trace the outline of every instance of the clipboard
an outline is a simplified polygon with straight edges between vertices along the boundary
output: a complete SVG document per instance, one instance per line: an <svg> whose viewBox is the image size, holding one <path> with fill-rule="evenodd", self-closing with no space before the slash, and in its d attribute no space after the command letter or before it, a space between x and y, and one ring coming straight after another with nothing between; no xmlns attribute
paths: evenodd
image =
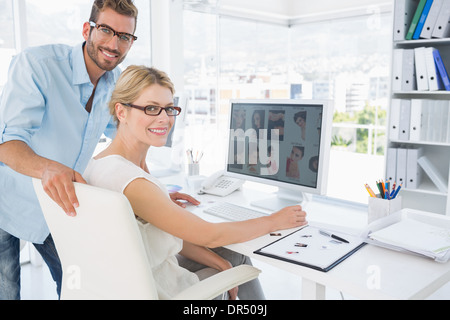
<svg viewBox="0 0 450 320"><path fill-rule="evenodd" d="M307 267L324 272L327 272L356 252L366 244L360 237L353 236L308 225L285 236L255 251L253 253L265 256ZM325 236L320 233L321 230L329 232L348 241L350 243L345 243L332 238Z"/></svg>

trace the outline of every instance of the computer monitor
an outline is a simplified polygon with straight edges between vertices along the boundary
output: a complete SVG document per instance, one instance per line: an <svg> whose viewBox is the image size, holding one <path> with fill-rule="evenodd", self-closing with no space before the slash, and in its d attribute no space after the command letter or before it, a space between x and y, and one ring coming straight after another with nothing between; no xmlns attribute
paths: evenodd
<svg viewBox="0 0 450 320"><path fill-rule="evenodd" d="M306 194L325 194L326 190L329 162L329 155L331 140L332 110L331 105L328 101L308 100L231 100L229 123L227 162L225 175L256 182L277 186L279 190L274 197L251 203L256 206L271 210L278 210L289 205L303 203Z"/></svg>
<svg viewBox="0 0 450 320"><path fill-rule="evenodd" d="M184 128L185 128L188 99L187 95L183 93L177 93L174 97L174 105L182 108L182 112L179 116L175 117L175 123L167 139L165 146L161 147L150 147L147 156L147 164L151 173L156 177L161 177L168 176L181 171L183 168L183 161L181 160L185 158L184 149Z"/></svg>

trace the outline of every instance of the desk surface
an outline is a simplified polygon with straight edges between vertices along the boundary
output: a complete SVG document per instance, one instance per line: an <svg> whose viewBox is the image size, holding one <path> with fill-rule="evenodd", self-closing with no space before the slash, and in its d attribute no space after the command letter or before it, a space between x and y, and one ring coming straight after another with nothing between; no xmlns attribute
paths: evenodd
<svg viewBox="0 0 450 320"><path fill-rule="evenodd" d="M229 245L228 248L302 277L319 285L328 286L349 294L360 299L424 299L440 288L450 280L450 263L438 263L430 259L377 247L372 245L367 245L328 272L323 272L264 256L253 254L254 251L276 240L270 234L244 243ZM326 226L332 229L351 234L359 234L367 224L367 211L363 206L311 201L305 207L310 224ZM205 207L219 201L227 201L243 206L251 207L249 202L257 199L267 197L267 193L246 184L242 189L224 198L207 195L201 196L190 193L203 203L198 207L189 206L188 210L208 221L215 222L221 222L225 220L203 213ZM296 229L281 231L282 235L287 235ZM166 178L162 182L174 181ZM187 187L181 192L189 192Z"/></svg>

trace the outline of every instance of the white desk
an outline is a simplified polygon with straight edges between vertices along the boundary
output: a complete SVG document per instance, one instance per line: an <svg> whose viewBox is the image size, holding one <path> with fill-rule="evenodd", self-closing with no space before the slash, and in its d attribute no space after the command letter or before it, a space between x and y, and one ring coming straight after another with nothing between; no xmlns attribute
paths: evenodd
<svg viewBox="0 0 450 320"><path fill-rule="evenodd" d="M276 240L276 238L268 235L243 243L226 246L230 249L297 275L302 278L302 299L325 299L325 287L331 287L360 299L424 299L433 293L450 280L450 263L441 264L425 258L389 250L371 245L367 245L326 273L291 263L255 254L254 251ZM357 234L365 227L367 219L366 210L363 206L347 206L317 202L310 202L305 209L308 215L308 221L314 225L330 224L332 229ZM192 193L203 204L198 208L191 206L187 209L208 221L219 222L224 220L203 213L203 208L216 201L226 201L248 207L251 200L267 197L267 193L252 188L245 185L242 189L225 198L206 195L199 196ZM181 186L179 177L175 180L167 178L161 180L166 183L174 182ZM282 235L286 235L295 229L282 231ZM188 188L180 192L188 193Z"/></svg>

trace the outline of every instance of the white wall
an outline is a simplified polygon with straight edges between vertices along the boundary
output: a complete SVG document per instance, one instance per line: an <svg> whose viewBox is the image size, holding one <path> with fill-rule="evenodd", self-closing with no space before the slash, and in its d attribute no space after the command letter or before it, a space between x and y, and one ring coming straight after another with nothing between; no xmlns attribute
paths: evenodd
<svg viewBox="0 0 450 320"><path fill-rule="evenodd" d="M362 8L372 6L387 5L393 5L393 0L326 0L317 0L313 1L309 0L292 0L290 9L291 16L297 17L299 16L320 14L330 12L348 10L358 8Z"/></svg>
<svg viewBox="0 0 450 320"><path fill-rule="evenodd" d="M270 14L276 15L289 16L289 12L291 8L292 2L295 2L297 0L220 0L220 7L225 9L230 8L236 8L241 11L255 11Z"/></svg>
<svg viewBox="0 0 450 320"><path fill-rule="evenodd" d="M256 0L221 0L220 7L226 11L230 11L246 13L251 12L261 15L277 16L289 19L297 18L302 16L319 15L326 13L336 12L367 8L371 6L393 6L393 0L314 0Z"/></svg>

